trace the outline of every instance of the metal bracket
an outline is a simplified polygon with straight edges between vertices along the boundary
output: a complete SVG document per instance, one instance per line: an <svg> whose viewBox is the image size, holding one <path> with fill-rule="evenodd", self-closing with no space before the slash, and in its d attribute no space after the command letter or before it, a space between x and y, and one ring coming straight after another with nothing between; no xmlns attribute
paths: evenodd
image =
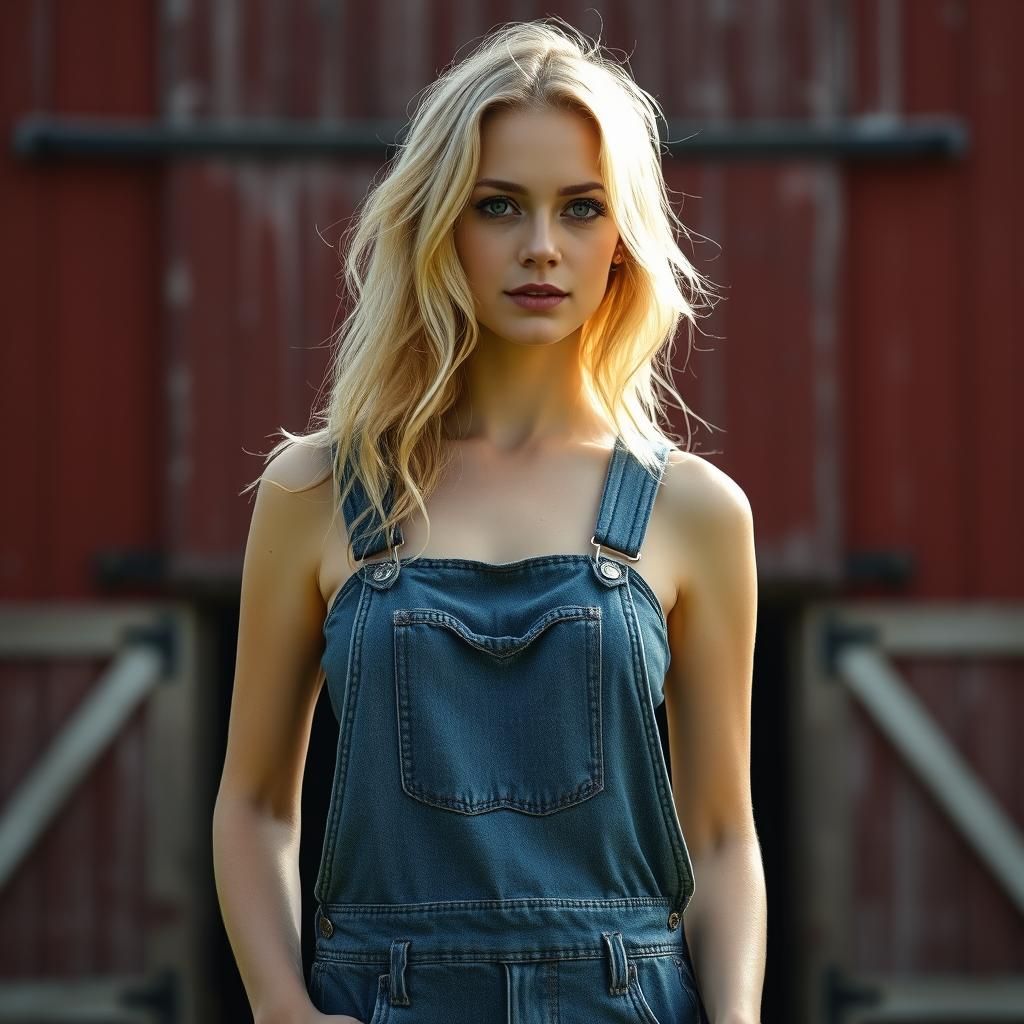
<svg viewBox="0 0 1024 1024"><path fill-rule="evenodd" d="M152 981L147 984L124 989L120 1002L127 1006L144 1008L152 1010L158 1020L166 1024L177 1024L180 1020L181 1003L176 972L169 969L162 969L156 973Z"/></svg>
<svg viewBox="0 0 1024 1024"><path fill-rule="evenodd" d="M144 644L154 647L160 655L161 663L161 682L165 683L174 678L180 659L177 634L171 615L161 612L155 622L144 625L127 626L122 633L125 644Z"/></svg>
<svg viewBox="0 0 1024 1024"><path fill-rule="evenodd" d="M820 657L828 679L834 681L838 675L838 655L843 647L852 644L876 644L879 638L879 630L873 626L853 625L843 621L838 613L828 612L819 635Z"/></svg>
<svg viewBox="0 0 1024 1024"><path fill-rule="evenodd" d="M860 1006L877 1006L882 1000L882 993L875 987L853 984L846 980L846 975L837 964L829 964L824 971L824 987L823 992L824 1008L824 1020L829 1024L842 1024L846 1017L846 1011L850 1008Z"/></svg>

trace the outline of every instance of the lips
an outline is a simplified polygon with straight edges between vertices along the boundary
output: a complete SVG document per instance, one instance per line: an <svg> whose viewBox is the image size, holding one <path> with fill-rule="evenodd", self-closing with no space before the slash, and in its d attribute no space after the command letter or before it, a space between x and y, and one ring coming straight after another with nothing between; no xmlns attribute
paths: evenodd
<svg viewBox="0 0 1024 1024"><path fill-rule="evenodd" d="M509 291L506 294L515 295L559 296L565 296L567 293L553 285L549 284L528 284Z"/></svg>

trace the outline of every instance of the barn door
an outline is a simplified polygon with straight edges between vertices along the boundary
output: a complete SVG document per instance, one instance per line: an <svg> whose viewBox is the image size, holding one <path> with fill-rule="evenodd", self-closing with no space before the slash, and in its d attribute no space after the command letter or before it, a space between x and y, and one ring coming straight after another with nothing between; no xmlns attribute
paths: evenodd
<svg viewBox="0 0 1024 1024"><path fill-rule="evenodd" d="M794 703L793 777L797 793L791 849L801 925L803 1020L833 1024L858 1024L863 1021L1024 1021L1024 789L1021 784L1020 724L1024 719L1024 610L1021 606L937 603L917 604L859 603L819 605L808 612L803 624L802 663Z"/></svg>
<svg viewBox="0 0 1024 1024"><path fill-rule="evenodd" d="M0 695L6 748L0 761L0 904L5 927L0 943L5 979L0 985L0 1022L103 1022L107 1024L170 1024L195 1021L197 934L194 918L198 843L197 798L195 624L190 610L178 605L54 605L17 602L0 613Z"/></svg>

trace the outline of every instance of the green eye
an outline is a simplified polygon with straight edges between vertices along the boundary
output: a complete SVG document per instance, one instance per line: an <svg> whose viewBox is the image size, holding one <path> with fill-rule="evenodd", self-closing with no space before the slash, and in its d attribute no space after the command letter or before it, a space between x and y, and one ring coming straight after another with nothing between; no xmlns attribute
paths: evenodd
<svg viewBox="0 0 1024 1024"><path fill-rule="evenodd" d="M591 220L596 219L599 216L603 216L606 211L605 205L596 199L586 198L581 198L573 201L569 206L582 206L586 208L592 209L596 212L594 217L583 217L579 219Z"/></svg>
<svg viewBox="0 0 1024 1024"><path fill-rule="evenodd" d="M578 207L594 211L594 216L574 216L570 218L582 222L592 221L606 214L606 206L598 200L590 197L572 199L568 205L567 209ZM506 213L494 213L490 208L492 204L503 204L510 207L512 203L509 197L501 196L491 196L474 205L480 211L483 216L493 219L499 219L509 215Z"/></svg>
<svg viewBox="0 0 1024 1024"><path fill-rule="evenodd" d="M504 197L498 196L496 197L491 197L477 204L477 208L486 216L498 218L504 214L497 214L487 209L492 204L496 203L509 205L509 200Z"/></svg>

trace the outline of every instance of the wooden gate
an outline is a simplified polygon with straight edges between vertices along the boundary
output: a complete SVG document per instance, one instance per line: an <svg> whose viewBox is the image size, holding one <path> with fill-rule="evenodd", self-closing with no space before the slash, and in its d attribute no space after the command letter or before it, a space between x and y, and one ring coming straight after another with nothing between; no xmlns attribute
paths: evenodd
<svg viewBox="0 0 1024 1024"><path fill-rule="evenodd" d="M1024 609L1020 605L934 602L920 603L822 603L806 613L802 638L802 669L794 689L793 730L795 892L800 896L803 1019L828 1024L860 1024L867 1021L1024 1021L1024 792L1013 780L1020 777L1021 682L1024 677Z"/></svg>
<svg viewBox="0 0 1024 1024"><path fill-rule="evenodd" d="M18 602L0 611L0 699L6 740L0 809L0 903L6 924L2 957L8 977L0 985L0 1022L17 1023L69 1021L111 1024L165 1024L196 1020L197 929L195 919L198 850L196 802L198 766L196 621L185 605L55 605ZM39 914L36 895L45 887L63 887L68 896L63 913ZM37 970L10 980L19 962ZM83 893L68 888L68 880L93 890ZM69 969L69 964L94 965L92 970Z"/></svg>

